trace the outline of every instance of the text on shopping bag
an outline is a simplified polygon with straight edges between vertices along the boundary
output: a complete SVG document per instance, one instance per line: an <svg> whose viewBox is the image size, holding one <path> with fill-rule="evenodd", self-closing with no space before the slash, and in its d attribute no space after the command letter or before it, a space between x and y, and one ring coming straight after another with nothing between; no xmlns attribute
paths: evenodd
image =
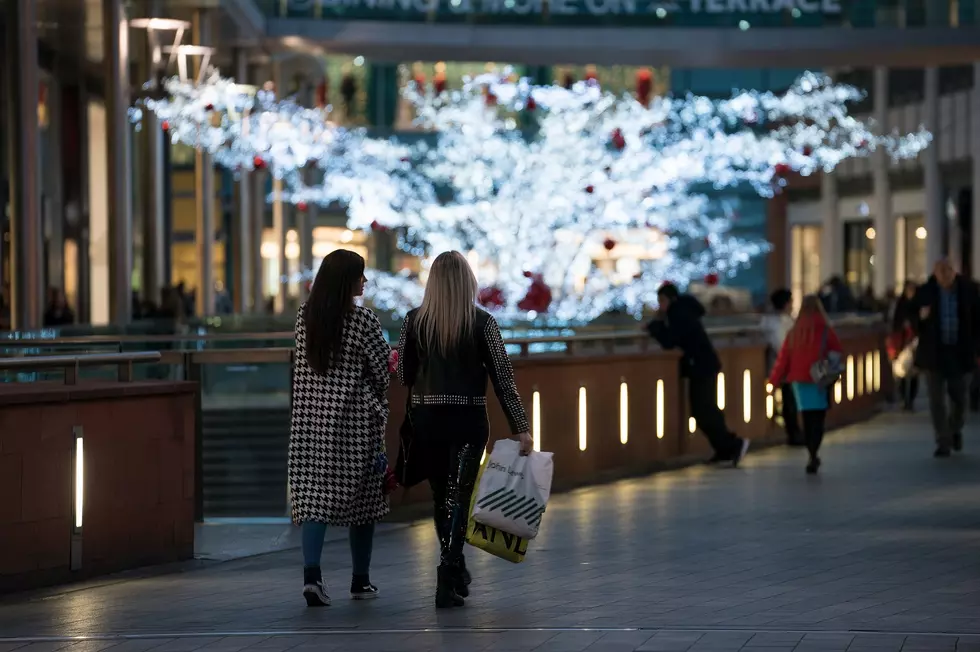
<svg viewBox="0 0 980 652"><path fill-rule="evenodd" d="M528 549L528 540L524 538L498 530L495 528L478 523L470 519L466 540L469 544L502 559L515 563L521 563L524 559Z"/></svg>

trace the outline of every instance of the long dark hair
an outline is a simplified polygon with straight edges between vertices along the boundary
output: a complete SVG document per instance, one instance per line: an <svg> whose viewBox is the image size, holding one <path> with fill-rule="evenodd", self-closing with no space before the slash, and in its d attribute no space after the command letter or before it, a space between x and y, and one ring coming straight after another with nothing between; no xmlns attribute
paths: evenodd
<svg viewBox="0 0 980 652"><path fill-rule="evenodd" d="M365 261L360 255L348 250L338 249L326 256L319 269L304 308L304 321L306 329L306 359L312 370L324 374L339 361L346 318L354 309L354 299L365 269Z"/></svg>

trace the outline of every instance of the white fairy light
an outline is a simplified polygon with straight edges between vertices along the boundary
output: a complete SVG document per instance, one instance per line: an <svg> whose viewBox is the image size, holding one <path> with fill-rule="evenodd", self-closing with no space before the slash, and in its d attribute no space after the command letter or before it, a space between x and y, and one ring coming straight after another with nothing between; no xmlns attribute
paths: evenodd
<svg viewBox="0 0 980 652"><path fill-rule="evenodd" d="M251 169L258 163L285 181L285 202L347 206L349 229L396 228L402 248L423 258L423 268L437 253L451 248L466 252L476 261L483 288L494 288L495 307L507 317L521 319L543 312L550 321L583 322L616 307L637 314L656 300L656 290L665 279L683 285L708 274L731 275L767 249L767 243L736 237L730 229L737 210L733 203L707 201L706 190L749 186L762 196L771 196L793 171L803 175L834 168L843 160L883 148L894 158L915 157L932 139L926 131L905 135L879 133L874 125L849 116L847 104L863 97L858 89L834 84L825 76L807 73L785 94L742 92L723 102L695 96L655 99L646 107L632 97L603 92L596 83L580 82L569 89L506 79L507 71L464 80L463 89L439 93L410 84L404 95L415 107L419 125L436 132L433 142L411 146L331 125L326 111L302 107L211 73L198 85L173 79L166 82L167 99L144 99L132 115L138 124L141 108L153 111L169 128L172 140L211 152L216 162L232 170ZM420 301L422 281L414 276L372 273L367 296L378 308L402 314ZM620 271L615 258L644 242ZM531 287L550 291L551 302L527 296ZM316 182L307 186L302 170L317 169Z"/></svg>

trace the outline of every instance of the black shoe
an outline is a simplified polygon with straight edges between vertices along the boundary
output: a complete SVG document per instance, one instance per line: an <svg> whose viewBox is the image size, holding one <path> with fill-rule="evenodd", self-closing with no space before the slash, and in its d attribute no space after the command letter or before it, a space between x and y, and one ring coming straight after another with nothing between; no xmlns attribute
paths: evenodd
<svg viewBox="0 0 980 652"><path fill-rule="evenodd" d="M748 451L750 446L750 440L746 439L739 439L737 445L738 446L736 453L731 462L733 467L737 467L744 458Z"/></svg>
<svg viewBox="0 0 980 652"><path fill-rule="evenodd" d="M951 455L950 449L941 446L936 449L934 453L934 458L949 458Z"/></svg>
<svg viewBox="0 0 980 652"><path fill-rule="evenodd" d="M448 608L461 607L465 605L465 600L456 592L456 584L457 574L450 566L440 566L438 569L437 587L435 599L435 605L437 609L444 609Z"/></svg>
<svg viewBox="0 0 980 652"><path fill-rule="evenodd" d="M963 448L963 436L961 432L958 432L953 435L952 442L952 447L953 451L960 452Z"/></svg>
<svg viewBox="0 0 980 652"><path fill-rule="evenodd" d="M303 595L309 607L320 607L329 606L331 602L322 580L320 567L304 567L304 582Z"/></svg>
<svg viewBox="0 0 980 652"><path fill-rule="evenodd" d="M371 600L377 598L379 593L378 588L369 582L365 583L359 582L352 582L350 591L350 595L353 600Z"/></svg>
<svg viewBox="0 0 980 652"><path fill-rule="evenodd" d="M811 457L810 461L806 467L806 474L817 474L818 471L821 465L821 461L819 457Z"/></svg>

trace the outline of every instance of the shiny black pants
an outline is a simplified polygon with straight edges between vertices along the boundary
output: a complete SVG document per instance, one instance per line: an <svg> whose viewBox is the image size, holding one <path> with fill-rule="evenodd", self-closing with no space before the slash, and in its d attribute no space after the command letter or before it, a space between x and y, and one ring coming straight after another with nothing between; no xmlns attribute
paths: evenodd
<svg viewBox="0 0 980 652"><path fill-rule="evenodd" d="M429 480L434 502L434 519L441 550L440 565L457 569L464 567L463 550L468 522L470 503L481 461L489 436L489 424L485 408L481 406L420 406L412 409L412 419L416 434L424 443Z"/></svg>

